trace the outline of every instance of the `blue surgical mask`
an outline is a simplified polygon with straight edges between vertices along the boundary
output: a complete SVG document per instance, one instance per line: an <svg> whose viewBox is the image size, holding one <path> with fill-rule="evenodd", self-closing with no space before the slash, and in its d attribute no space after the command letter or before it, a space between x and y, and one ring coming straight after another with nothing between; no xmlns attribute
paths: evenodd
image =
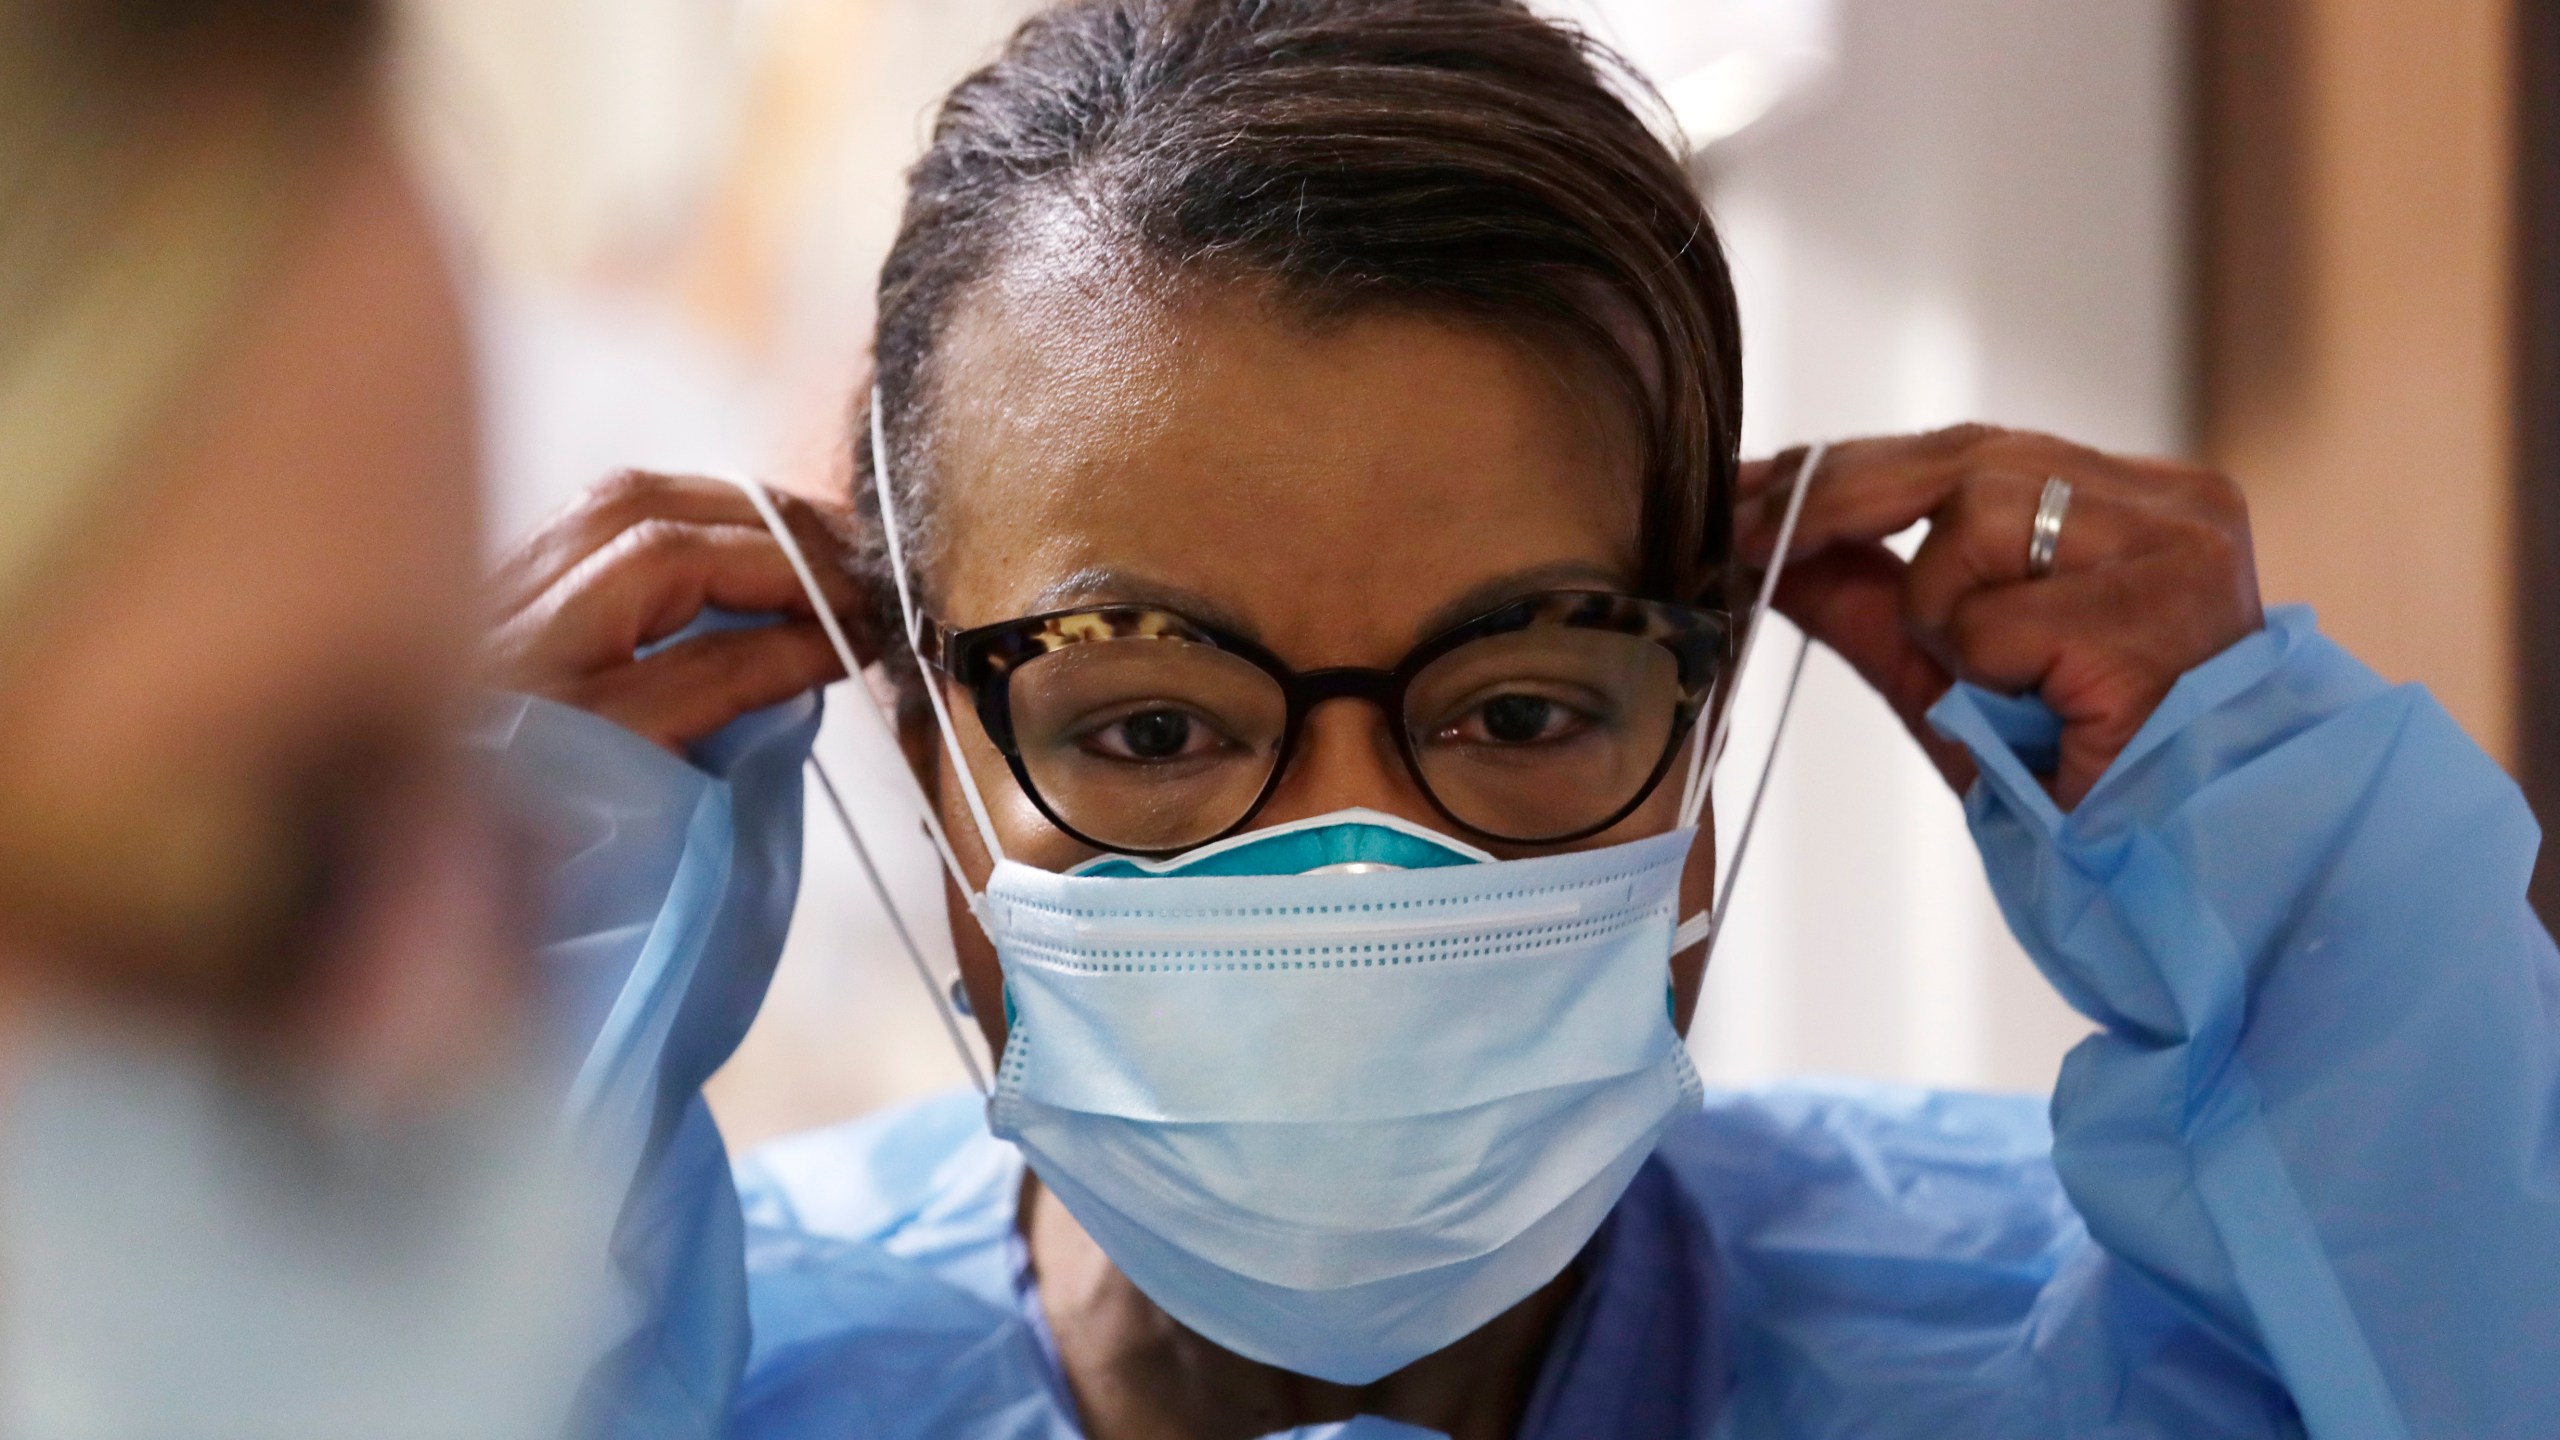
<svg viewBox="0 0 2560 1440"><path fill-rule="evenodd" d="M989 1116L1129 1278L1177 1320L1240 1355L1338 1383L1371 1382L1467 1335L1554 1278L1590 1238L1669 1124L1698 1101L1700 1086L1664 1002L1680 880L1695 831L1560 855L1503 862L1357 810L1268 831L1159 869L1061 875L1005 861L990 879L982 910L1003 965L1011 1028ZM1336 859L1385 853L1421 864Z"/></svg>
<svg viewBox="0 0 2560 1440"><path fill-rule="evenodd" d="M1174 1318L1237 1354L1337 1383L1367 1383L1458 1341L1552 1280L1590 1238L1666 1129L1701 1090L1666 1003L1670 956L1713 934L1711 915L1679 922L1678 891L1725 731L1697 731L1676 829L1626 844L1509 861L1397 818L1359 809L1250 832L1163 861L1106 855L1062 875L1006 859L936 685L926 691L995 872L977 894L918 791L918 813L1001 960L1010 1032L989 1099L989 1119L1128 1277ZM874 398L874 473L909 642L918 634ZM752 482L746 486L806 585L849 670L859 670L787 528ZM1777 577L1772 567L1744 643L1746 657ZM1802 494L1801 477L1779 541L1783 556ZM939 1004L944 995L917 952L911 955Z"/></svg>

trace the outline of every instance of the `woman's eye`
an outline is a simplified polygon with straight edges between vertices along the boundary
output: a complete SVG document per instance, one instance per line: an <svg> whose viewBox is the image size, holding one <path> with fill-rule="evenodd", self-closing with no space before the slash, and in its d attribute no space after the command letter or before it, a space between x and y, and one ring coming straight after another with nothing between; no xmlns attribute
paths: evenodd
<svg viewBox="0 0 2560 1440"><path fill-rule="evenodd" d="M1588 727L1590 718L1564 704L1543 696L1521 693L1496 695L1477 704L1434 737L1454 743L1507 746L1551 743L1573 737Z"/></svg>
<svg viewBox="0 0 2560 1440"><path fill-rule="evenodd" d="M1190 757L1214 748L1217 740L1209 728L1184 711L1164 707L1126 713L1088 734L1087 744L1109 758L1147 762L1158 762Z"/></svg>

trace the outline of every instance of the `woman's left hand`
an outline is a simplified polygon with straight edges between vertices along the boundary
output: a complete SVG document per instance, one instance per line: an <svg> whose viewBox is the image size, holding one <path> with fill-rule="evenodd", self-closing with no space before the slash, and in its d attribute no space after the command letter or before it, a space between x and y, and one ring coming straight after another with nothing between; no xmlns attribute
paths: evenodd
<svg viewBox="0 0 2560 1440"><path fill-rule="evenodd" d="M1925 713L1959 678L1999 692L2037 694L2062 721L2059 760L2049 788L2066 811L2082 800L2180 676L2263 625L2244 496L2228 477L2187 463L2104 454L2042 434L1963 425L1929 434L1861 439L1832 445L1810 483L1776 608L1842 656L1886 698L1960 794L1975 778L1971 757L1927 727ZM1772 552L1794 474L1806 455L1801 449L1743 465L1737 539L1745 562L1764 566ZM2049 476L2072 487L2049 576L2030 577L2030 533ZM1884 539L1924 519L1930 532L1908 563L1884 546Z"/></svg>

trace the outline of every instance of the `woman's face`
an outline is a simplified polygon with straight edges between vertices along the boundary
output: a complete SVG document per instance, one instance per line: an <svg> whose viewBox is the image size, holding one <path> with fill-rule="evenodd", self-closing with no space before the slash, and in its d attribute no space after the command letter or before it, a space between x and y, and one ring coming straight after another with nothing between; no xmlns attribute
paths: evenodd
<svg viewBox="0 0 2560 1440"><path fill-rule="evenodd" d="M1418 642L1513 597L1554 588L1631 591L1637 583L1639 484L1630 420L1597 372L1484 327L1421 314L1377 310L1314 326L1240 286L1194 288L1174 299L1142 298L1137 286L1018 266L968 302L940 355L932 457L937 526L920 603L960 629L1071 606L1108 602L1159 605L1257 641L1296 669L1394 666ZM1400 760L1391 717L1362 701L1318 705L1256 827L1362 806L1450 832ZM1041 868L1066 869L1096 852L1050 825L1017 784L958 688L944 693L1007 855ZM1003 1041L997 961L978 928L954 910L964 979L991 1044ZM982 884L989 867L940 744L915 748L962 860ZM1677 773L1617 826L1566 847L1487 847L1507 856L1626 842L1675 826ZM1711 888L1713 844L1702 838L1683 881L1683 914L1702 908ZM1679 1021L1685 1030L1703 965L1695 951L1674 967Z"/></svg>

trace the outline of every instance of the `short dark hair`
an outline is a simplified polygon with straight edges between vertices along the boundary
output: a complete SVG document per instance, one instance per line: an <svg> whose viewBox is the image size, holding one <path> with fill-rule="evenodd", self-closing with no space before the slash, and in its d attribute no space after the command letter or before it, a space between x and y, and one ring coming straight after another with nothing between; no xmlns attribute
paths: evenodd
<svg viewBox="0 0 2560 1440"><path fill-rule="evenodd" d="M920 439L929 432L935 356L957 308L1040 207L1067 200L1138 261L1178 274L1226 272L1258 281L1307 313L1330 316L1378 304L1441 311L1578 346L1619 381L1643 432L1642 586L1663 598L1722 597L1728 574L1741 395L1738 317L1729 273L1705 208L1681 160L1634 107L1660 102L1625 63L1582 31L1538 17L1517 0L1065 0L1024 22L995 61L963 80L944 101L880 278L874 350L876 384L907 526L930 513ZM873 523L863 563L876 601L896 613L877 533L865 412L855 428L856 498Z"/></svg>

